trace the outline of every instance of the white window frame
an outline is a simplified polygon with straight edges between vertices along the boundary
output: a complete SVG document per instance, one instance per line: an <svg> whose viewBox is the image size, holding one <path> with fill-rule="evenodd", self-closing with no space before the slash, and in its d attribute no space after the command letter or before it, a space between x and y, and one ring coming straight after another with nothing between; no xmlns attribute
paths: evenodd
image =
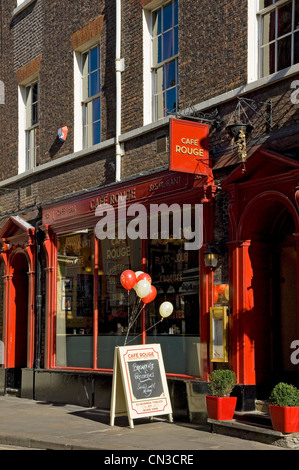
<svg viewBox="0 0 299 470"><path fill-rule="evenodd" d="M84 147L84 138L83 115L83 104L85 101L83 95L83 55L87 53L92 49L98 46L101 48L98 36L74 51L74 152L82 150L85 148L90 148L90 145ZM102 100L102 90L97 95L93 96L93 100L98 97Z"/></svg>
<svg viewBox="0 0 299 470"><path fill-rule="evenodd" d="M260 47L262 39L262 13L275 9L275 10L279 7L288 2L288 0L281 0L274 4L260 10L259 5L259 0L248 0L248 72L248 83L261 79L261 80L272 76L284 74L288 71L288 74L295 73L298 67L298 63L292 65L284 69L280 69L268 75L262 75L262 64L260 54Z"/></svg>
<svg viewBox="0 0 299 470"><path fill-rule="evenodd" d="M143 124L146 125L155 121L153 99L154 84L152 67L153 65L153 58L152 35L153 26L152 23L152 15L153 11L158 9L169 3L169 0L152 0L143 10L143 52L144 50L143 59Z"/></svg>
<svg viewBox="0 0 299 470"><path fill-rule="evenodd" d="M32 133L31 137L39 127L39 122L32 125L27 121L31 118L31 109L32 108L28 109L27 102L27 97L26 95L28 87L32 87L35 83L39 84L38 73L26 81L19 85L18 90L18 172L19 174L24 172L30 170L36 166L36 150L34 153L34 157L30 165L27 165L27 140L28 132ZM38 109L39 107L39 99L38 97Z"/></svg>

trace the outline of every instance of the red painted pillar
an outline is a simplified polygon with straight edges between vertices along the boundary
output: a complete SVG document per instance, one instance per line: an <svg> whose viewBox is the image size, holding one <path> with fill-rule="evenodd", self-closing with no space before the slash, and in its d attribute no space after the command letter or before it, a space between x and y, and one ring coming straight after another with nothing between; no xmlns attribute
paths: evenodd
<svg viewBox="0 0 299 470"><path fill-rule="evenodd" d="M252 270L248 250L250 245L250 241L243 241L239 242L229 242L229 252L231 263L230 269L231 287L231 302L232 310L230 320L229 342L230 346L230 359L231 365L237 376L238 383L248 385L256 383L255 370L255 360L254 339L252 335L253 327L252 323L254 318L253 311L253 292L251 283L252 281Z"/></svg>

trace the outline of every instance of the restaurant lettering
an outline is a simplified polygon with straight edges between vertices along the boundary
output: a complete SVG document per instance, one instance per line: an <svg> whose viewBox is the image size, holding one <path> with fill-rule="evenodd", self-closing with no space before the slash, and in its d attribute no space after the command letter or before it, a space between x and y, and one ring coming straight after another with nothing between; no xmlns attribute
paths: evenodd
<svg viewBox="0 0 299 470"><path fill-rule="evenodd" d="M204 152L203 148L199 147L199 139L191 139L184 137L179 141L184 145L176 145L175 151L177 154L184 155L192 155L202 157L204 156Z"/></svg>
<svg viewBox="0 0 299 470"><path fill-rule="evenodd" d="M117 204L120 200L122 198L126 198L127 201L131 201L136 199L136 188L135 187L114 193L101 195L95 198L90 201L90 210L94 210L99 206L104 204L108 204L112 205Z"/></svg>

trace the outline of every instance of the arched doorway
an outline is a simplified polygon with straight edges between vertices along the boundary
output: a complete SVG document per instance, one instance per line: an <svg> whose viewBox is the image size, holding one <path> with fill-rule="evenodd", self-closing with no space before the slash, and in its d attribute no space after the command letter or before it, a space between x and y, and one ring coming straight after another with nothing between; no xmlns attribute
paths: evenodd
<svg viewBox="0 0 299 470"><path fill-rule="evenodd" d="M296 226L292 209L284 198L273 193L261 195L251 201L243 213L240 226L240 237L248 242L247 263L250 269L251 274L247 280L247 289L251 298L251 308L247 313L247 322L246 331L249 335L254 352L254 364L258 398L268 398L271 389L278 381L298 382L298 366L291 363L291 343L298 337L297 274L296 234Z"/></svg>

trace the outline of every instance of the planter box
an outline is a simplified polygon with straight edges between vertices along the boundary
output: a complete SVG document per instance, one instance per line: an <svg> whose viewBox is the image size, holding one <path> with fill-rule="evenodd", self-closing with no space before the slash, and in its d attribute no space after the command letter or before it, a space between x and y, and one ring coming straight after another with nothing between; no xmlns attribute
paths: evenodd
<svg viewBox="0 0 299 470"><path fill-rule="evenodd" d="M206 397L207 412L210 419L221 420L232 420L235 410L237 401L237 397L216 397L208 395Z"/></svg>
<svg viewBox="0 0 299 470"><path fill-rule="evenodd" d="M288 407L273 405L269 406L272 425L274 430L286 433L294 433L299 432L299 407Z"/></svg>

